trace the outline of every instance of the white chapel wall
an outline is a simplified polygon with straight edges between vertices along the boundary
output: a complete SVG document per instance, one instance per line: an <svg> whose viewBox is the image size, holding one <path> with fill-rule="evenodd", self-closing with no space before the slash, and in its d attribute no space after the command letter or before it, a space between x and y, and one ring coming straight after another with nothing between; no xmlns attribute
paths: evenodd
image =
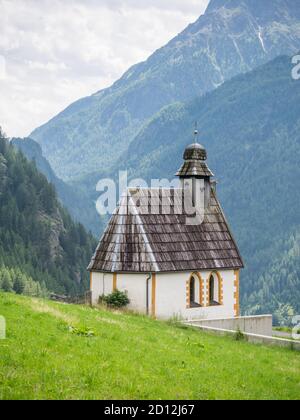
<svg viewBox="0 0 300 420"><path fill-rule="evenodd" d="M124 292L127 292L129 297L130 301L129 309L145 314L146 312L146 299L147 287L146 289L148 275L144 274L117 274L117 289ZM148 294L149 300L149 306L151 303L151 279L148 286L149 290Z"/></svg>
<svg viewBox="0 0 300 420"><path fill-rule="evenodd" d="M176 317L188 320L197 319L209 319L230 318L235 316L235 274L234 270L221 270L219 273L223 281L223 304L219 306L208 306L208 301L209 279L212 271L199 272L204 284L203 294L204 306L200 308L187 308L187 293L186 289L187 283L191 276L192 272L178 273L158 273L156 276L156 286L154 304L155 308L153 308L152 278L149 282L148 298L149 308L149 314L153 314L153 309L156 317L163 319L168 319ZM147 294L146 286L148 274L119 274L118 272L115 283L118 290L127 292L130 300L129 309L145 314L147 310L146 298ZM93 303L96 304L100 296L112 293L114 284L114 278L113 274L95 273L92 273L92 295ZM199 296L199 286L196 284L195 291L196 295Z"/></svg>
<svg viewBox="0 0 300 420"><path fill-rule="evenodd" d="M198 318L209 319L228 318L236 316L234 308L235 302L234 296L235 292L234 281L235 283L235 274L234 270L223 270L219 272L223 280L223 305L208 307L208 290L211 271L203 272L199 272L204 282L204 306L200 308L187 308L186 295L186 283L190 278L192 272L180 273L162 273L157 275L156 294L156 313L157 317L167 319L174 317L191 320Z"/></svg>
<svg viewBox="0 0 300 420"><path fill-rule="evenodd" d="M92 296L92 300L93 304L97 304L100 296L105 295L112 293L113 289L113 274L107 273L103 273L93 272L92 275L91 286Z"/></svg>

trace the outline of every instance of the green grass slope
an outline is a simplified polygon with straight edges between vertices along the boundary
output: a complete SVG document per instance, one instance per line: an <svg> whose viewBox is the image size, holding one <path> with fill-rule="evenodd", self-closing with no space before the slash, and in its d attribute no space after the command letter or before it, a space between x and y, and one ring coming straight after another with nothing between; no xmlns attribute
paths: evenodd
<svg viewBox="0 0 300 420"><path fill-rule="evenodd" d="M300 354L288 350L256 346L227 337L219 337L128 313L112 312L84 307L72 306L7 294L0 294L0 314L7 320L7 339L0 341L0 399L298 399L300 394ZM70 332L70 326L79 330L92 330L95 335L89 338Z"/></svg>

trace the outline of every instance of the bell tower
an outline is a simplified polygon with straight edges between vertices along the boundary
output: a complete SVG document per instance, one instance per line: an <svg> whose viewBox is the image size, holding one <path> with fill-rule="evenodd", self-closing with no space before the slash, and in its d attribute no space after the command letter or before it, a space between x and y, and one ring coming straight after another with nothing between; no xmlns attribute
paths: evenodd
<svg viewBox="0 0 300 420"><path fill-rule="evenodd" d="M183 157L184 163L176 174L180 179L182 188L185 189L190 189L192 193L193 203L195 205L198 197L204 197L204 208L206 208L210 205L211 187L212 189L211 180L214 175L206 164L207 157L207 153L205 148L197 142L198 136L198 130L196 129L194 133L195 137L195 142L186 148Z"/></svg>

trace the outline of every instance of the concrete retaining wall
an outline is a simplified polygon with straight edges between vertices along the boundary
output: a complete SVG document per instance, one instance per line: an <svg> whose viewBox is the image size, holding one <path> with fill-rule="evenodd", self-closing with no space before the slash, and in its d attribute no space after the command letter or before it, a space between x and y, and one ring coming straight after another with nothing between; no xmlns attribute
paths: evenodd
<svg viewBox="0 0 300 420"><path fill-rule="evenodd" d="M203 320L196 320L189 322L193 325L198 326L203 326L220 329L233 331L235 332L239 330L244 333L246 333L272 337L273 333L272 326L273 328L273 320L272 315L263 315L259 316L255 316L232 318L225 319Z"/></svg>
<svg viewBox="0 0 300 420"><path fill-rule="evenodd" d="M248 333L244 333L244 337L248 342L256 344L260 344L279 347L297 351L300 351L300 342L296 341L267 336L252 334ZM227 330L210 327L195 325L195 323L187 322L185 324L199 329L203 331L212 332L212 333L224 336L225 335L232 335L232 336L236 334L236 332L231 330Z"/></svg>

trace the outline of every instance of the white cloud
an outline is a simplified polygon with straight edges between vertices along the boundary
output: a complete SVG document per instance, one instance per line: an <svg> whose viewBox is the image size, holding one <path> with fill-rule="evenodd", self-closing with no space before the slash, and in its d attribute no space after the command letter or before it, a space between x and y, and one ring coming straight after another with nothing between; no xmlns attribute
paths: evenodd
<svg viewBox="0 0 300 420"><path fill-rule="evenodd" d="M205 10L208 0L38 0L0 0L0 123L10 136L24 136L56 114L76 99L93 93L111 84L118 78L132 65L147 58L150 54L182 30Z"/></svg>
<svg viewBox="0 0 300 420"><path fill-rule="evenodd" d="M0 56L0 80L2 80L6 78L6 62L5 58L1 55Z"/></svg>

